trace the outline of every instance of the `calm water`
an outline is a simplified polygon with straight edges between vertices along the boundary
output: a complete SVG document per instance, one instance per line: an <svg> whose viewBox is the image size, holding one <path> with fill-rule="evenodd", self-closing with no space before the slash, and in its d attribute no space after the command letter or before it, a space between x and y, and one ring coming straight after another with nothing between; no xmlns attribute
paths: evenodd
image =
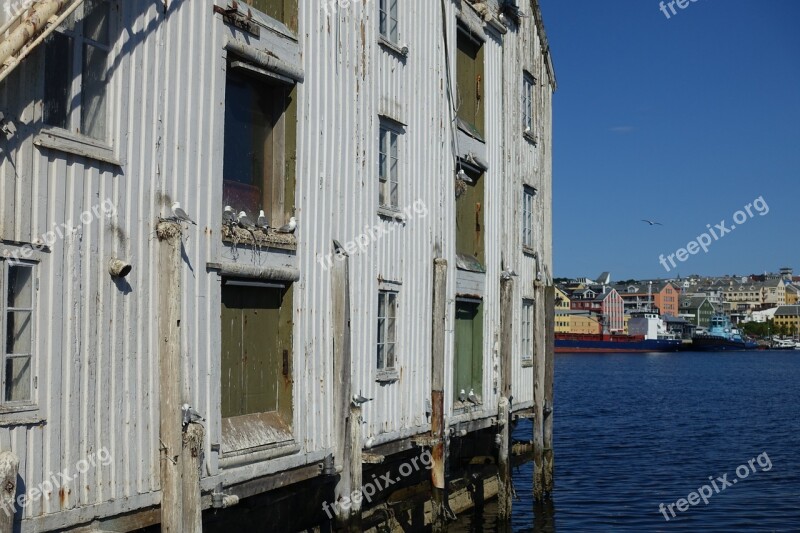
<svg viewBox="0 0 800 533"><path fill-rule="evenodd" d="M531 465L524 466L515 473L514 531L800 531L800 351L723 354L683 353L679 354L557 355L555 365L555 419L556 489L551 505L534 511L531 506ZM674 507L677 517L667 522L659 510L659 504L670 505L727 472L727 481L738 481L682 513ZM493 507L488 507L478 516L463 516L454 531L494 531ZM530 439L530 425L519 425L515 436ZM737 479L737 467L744 464L748 472L747 478ZM755 472L745 464L760 455L767 468L754 461Z"/></svg>

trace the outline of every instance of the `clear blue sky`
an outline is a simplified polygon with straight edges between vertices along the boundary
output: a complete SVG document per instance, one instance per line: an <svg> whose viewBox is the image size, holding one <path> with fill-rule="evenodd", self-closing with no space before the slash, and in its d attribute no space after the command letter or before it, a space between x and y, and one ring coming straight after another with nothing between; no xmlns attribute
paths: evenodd
<svg viewBox="0 0 800 533"><path fill-rule="evenodd" d="M641 277L762 273L791 265L800 274L800 26L800 0L698 0L667 20L656 0L540 0L558 81L554 102L554 274L561 277L592 276L611 270L613 280ZM669 255L723 220L737 228L689 259L668 273L659 263L659 254ZM770 211L763 217L752 207L754 218L739 226L732 221L735 212L762 195ZM641 219L660 221L664 226L647 226Z"/></svg>

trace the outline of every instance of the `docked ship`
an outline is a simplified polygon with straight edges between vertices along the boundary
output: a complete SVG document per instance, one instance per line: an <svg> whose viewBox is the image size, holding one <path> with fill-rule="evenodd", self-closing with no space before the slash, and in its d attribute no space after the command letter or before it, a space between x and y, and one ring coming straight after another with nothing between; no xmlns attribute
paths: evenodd
<svg viewBox="0 0 800 533"><path fill-rule="evenodd" d="M733 327L728 316L721 314L716 314L712 316L708 332L693 336L691 348L694 351L737 351L754 350L758 349L758 344L746 338L738 328Z"/></svg>
<svg viewBox="0 0 800 533"><path fill-rule="evenodd" d="M583 334L555 333L555 353L582 353L651 352L672 352L679 351L682 346L682 341L674 335L668 333L663 322L656 313L641 313L633 315L629 322L629 334Z"/></svg>

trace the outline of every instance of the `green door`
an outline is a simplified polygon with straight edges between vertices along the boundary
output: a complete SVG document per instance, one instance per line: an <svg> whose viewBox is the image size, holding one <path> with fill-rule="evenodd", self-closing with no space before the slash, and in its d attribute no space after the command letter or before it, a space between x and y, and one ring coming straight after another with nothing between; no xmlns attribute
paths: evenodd
<svg viewBox="0 0 800 533"><path fill-rule="evenodd" d="M482 372L483 368L482 347L483 343L482 326L482 303L473 301L457 300L456 305L454 376L455 380L454 399L458 400L458 396L462 388L467 394L472 390L480 397L482 389Z"/></svg>

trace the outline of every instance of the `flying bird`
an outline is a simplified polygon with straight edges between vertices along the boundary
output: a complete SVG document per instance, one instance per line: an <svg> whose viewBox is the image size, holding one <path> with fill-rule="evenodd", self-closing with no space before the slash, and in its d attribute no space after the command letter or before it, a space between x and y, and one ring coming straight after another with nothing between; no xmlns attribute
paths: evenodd
<svg viewBox="0 0 800 533"><path fill-rule="evenodd" d="M181 208L180 203L177 201L172 204L171 208L173 217L177 221L183 221L188 222L192 224L197 224L191 220L187 213Z"/></svg>
<svg viewBox="0 0 800 533"><path fill-rule="evenodd" d="M662 226L664 225L659 222L651 221L650 220L642 219L642 221L647 223L651 226L656 225Z"/></svg>
<svg viewBox="0 0 800 533"><path fill-rule="evenodd" d="M257 219L256 226L261 229L266 230L270 227L266 216L264 210L260 210L259 215Z"/></svg>
<svg viewBox="0 0 800 533"><path fill-rule="evenodd" d="M235 212L232 207L228 205L229 206L225 206L223 213L223 222L226 224L233 224L237 221Z"/></svg>
<svg viewBox="0 0 800 533"><path fill-rule="evenodd" d="M254 223L250 220L245 211L240 211L237 218L238 223L241 227L250 229L254 227Z"/></svg>
<svg viewBox="0 0 800 533"><path fill-rule="evenodd" d="M372 400L372 398L366 398L360 393L355 395L354 395L352 399L352 404L357 407L362 405L363 404Z"/></svg>
<svg viewBox="0 0 800 533"><path fill-rule="evenodd" d="M479 402L477 397L473 389L471 389L468 395L467 399L472 403L477 405Z"/></svg>
<svg viewBox="0 0 800 533"><path fill-rule="evenodd" d="M184 403L181 408L182 412L182 424L184 429L191 423L205 420L198 412L187 403Z"/></svg>
<svg viewBox="0 0 800 533"><path fill-rule="evenodd" d="M275 230L279 233L294 233L297 225L295 216L290 218L289 223Z"/></svg>

